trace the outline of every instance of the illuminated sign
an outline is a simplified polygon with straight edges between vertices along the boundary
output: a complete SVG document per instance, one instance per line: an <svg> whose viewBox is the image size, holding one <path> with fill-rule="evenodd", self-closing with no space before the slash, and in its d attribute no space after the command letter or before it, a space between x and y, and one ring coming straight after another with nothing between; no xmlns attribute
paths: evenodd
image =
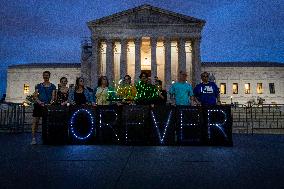
<svg viewBox="0 0 284 189"><path fill-rule="evenodd" d="M119 123L118 115L117 110L110 106L102 106L104 107L99 107L97 112L99 117L98 120L99 121L98 136L99 142L103 143L108 141L110 142L114 141L118 142L120 141L120 137L118 133L118 129L116 128Z"/></svg>
<svg viewBox="0 0 284 189"><path fill-rule="evenodd" d="M172 144L185 145L232 145L232 119L230 106L217 106L207 107L185 106L156 106L152 108L148 106L136 105L127 105L122 107L110 106L80 108L72 107L71 109L65 108L64 111L70 111L69 124L69 133L67 133L69 139L83 142L93 138L95 143L131 144L154 145L168 145ZM59 117L55 117L48 113L43 120L43 136L48 136L45 132L56 132L56 127L48 127L51 119L53 123L61 121ZM57 111L61 108L58 106L56 110ZM55 110L50 109L48 112Z"/></svg>
<svg viewBox="0 0 284 189"><path fill-rule="evenodd" d="M95 125L95 121L94 117L90 111L86 109L80 109L76 111L75 111L71 117L70 122L70 126L71 136L75 137L77 139L81 140L85 140L89 138L93 133L95 129L94 127ZM81 125L80 121L85 121L86 118L88 120L87 124ZM85 127L87 130L87 132L84 132ZM85 134L79 133L82 132L82 129Z"/></svg>

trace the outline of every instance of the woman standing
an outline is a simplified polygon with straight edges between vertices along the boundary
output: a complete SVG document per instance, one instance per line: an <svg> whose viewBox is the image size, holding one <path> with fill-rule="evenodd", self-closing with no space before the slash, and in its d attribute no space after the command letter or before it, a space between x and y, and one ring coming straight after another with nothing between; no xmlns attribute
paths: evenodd
<svg viewBox="0 0 284 189"><path fill-rule="evenodd" d="M80 105L91 104L92 102L92 98L88 90L88 89L85 88L84 83L84 79L81 77L80 77L76 79L76 82L75 89L70 89L69 95L68 98L68 102L74 105Z"/></svg>
<svg viewBox="0 0 284 189"><path fill-rule="evenodd" d="M118 86L117 91L117 96L121 99L124 104L129 104L133 102L137 92L135 86L131 84L131 77L129 75L125 75L123 82Z"/></svg>
<svg viewBox="0 0 284 189"><path fill-rule="evenodd" d="M67 104L68 100L69 88L67 86L68 81L66 77L62 77L60 80L60 84L57 92L56 99L56 103L57 105L61 105L63 106Z"/></svg>
<svg viewBox="0 0 284 189"><path fill-rule="evenodd" d="M94 100L96 103L96 105L109 105L110 103L110 101L108 101L109 95L109 84L108 80L106 76L101 76L100 78L99 76L98 82L98 86L99 87L95 88L93 95L94 93Z"/></svg>

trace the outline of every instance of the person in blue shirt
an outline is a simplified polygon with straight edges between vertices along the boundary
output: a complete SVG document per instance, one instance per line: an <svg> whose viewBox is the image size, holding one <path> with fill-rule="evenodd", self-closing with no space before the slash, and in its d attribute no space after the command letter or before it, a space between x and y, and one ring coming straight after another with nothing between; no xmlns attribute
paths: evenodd
<svg viewBox="0 0 284 189"><path fill-rule="evenodd" d="M51 73L49 71L45 71L44 70L43 75L44 82L36 85L35 87L34 98L35 100L33 113L32 132L32 140L31 144L33 145L37 144L36 139L36 135L38 128L40 117L42 117L44 112L44 106L53 103L55 99L55 96L56 88L54 84L50 83L50 81L49 81Z"/></svg>
<svg viewBox="0 0 284 189"><path fill-rule="evenodd" d="M174 96L175 101L175 105L185 105L187 106L192 104L190 103L194 100L193 95L193 91L192 86L188 83L186 82L187 78L187 73L183 71L180 71L179 74L178 78L178 82L174 83L170 88L169 91L170 95Z"/></svg>
<svg viewBox="0 0 284 189"><path fill-rule="evenodd" d="M205 106L216 105L220 105L220 94L219 89L215 83L209 81L209 75L206 71L201 74L201 78L202 82L195 87L194 90L194 95L201 104L201 105Z"/></svg>

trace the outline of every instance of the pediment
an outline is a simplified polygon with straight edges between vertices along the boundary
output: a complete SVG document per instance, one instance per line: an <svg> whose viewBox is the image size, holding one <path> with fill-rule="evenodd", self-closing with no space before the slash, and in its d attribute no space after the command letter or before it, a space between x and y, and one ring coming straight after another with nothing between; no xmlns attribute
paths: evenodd
<svg viewBox="0 0 284 189"><path fill-rule="evenodd" d="M124 11L105 17L92 21L91 20L88 24L89 27L103 25L110 25L131 24L135 25L137 24L141 25L154 24L184 24L199 23L203 25L205 21L195 18L180 14L176 13L149 5L143 5L138 7Z"/></svg>

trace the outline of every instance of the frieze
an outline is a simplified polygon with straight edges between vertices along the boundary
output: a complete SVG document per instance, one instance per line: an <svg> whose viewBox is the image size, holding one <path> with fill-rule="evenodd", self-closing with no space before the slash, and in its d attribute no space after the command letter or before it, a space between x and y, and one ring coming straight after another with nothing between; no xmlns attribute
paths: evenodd
<svg viewBox="0 0 284 189"><path fill-rule="evenodd" d="M127 28L105 27L100 27L93 30L93 36L95 36L101 39L104 38L121 38L142 37L146 37L144 36L153 37L162 37L164 36L172 38L188 37L189 38L197 38L197 39L201 38L201 32L196 28L184 27L159 27L142 26L138 27Z"/></svg>
<svg viewBox="0 0 284 189"><path fill-rule="evenodd" d="M154 11L150 9L139 9L141 10L136 10L133 12L129 12L125 14L115 15L105 18L94 21L88 23L89 27L91 28L102 25L124 24L137 24L141 25L146 24L180 24L184 25L188 24L192 24L202 28L204 24L201 20L196 19L192 18L190 19L183 16L176 14L167 13L158 11Z"/></svg>

